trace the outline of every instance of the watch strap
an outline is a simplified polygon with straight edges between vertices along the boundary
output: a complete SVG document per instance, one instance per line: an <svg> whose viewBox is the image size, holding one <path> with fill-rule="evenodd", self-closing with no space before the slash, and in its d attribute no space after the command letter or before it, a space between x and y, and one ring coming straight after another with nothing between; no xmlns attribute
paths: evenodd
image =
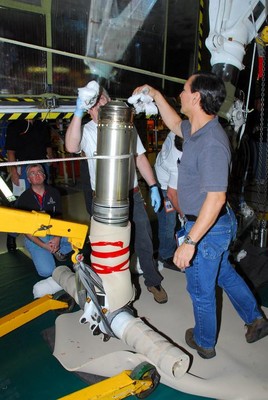
<svg viewBox="0 0 268 400"><path fill-rule="evenodd" d="M189 235L187 235L184 240L185 245L186 244L189 244L195 246L196 246L197 242L194 242Z"/></svg>

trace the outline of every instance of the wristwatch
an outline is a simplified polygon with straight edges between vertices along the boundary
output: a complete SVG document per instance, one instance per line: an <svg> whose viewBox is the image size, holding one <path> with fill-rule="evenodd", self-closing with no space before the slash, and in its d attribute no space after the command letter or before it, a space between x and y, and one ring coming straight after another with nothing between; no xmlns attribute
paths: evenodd
<svg viewBox="0 0 268 400"><path fill-rule="evenodd" d="M186 244L189 244L195 246L196 246L197 242L194 242L189 235L187 235L184 240L185 245Z"/></svg>

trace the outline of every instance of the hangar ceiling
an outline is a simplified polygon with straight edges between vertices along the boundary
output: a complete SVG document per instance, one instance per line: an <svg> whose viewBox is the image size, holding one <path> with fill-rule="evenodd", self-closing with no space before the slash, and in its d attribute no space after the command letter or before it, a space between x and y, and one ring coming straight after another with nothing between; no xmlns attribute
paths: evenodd
<svg viewBox="0 0 268 400"><path fill-rule="evenodd" d="M93 78L105 83L113 97L127 97L136 84L147 82L164 88L166 92L178 90L178 83L189 75L197 67L198 37L199 1L165 0L94 0L25 0L21 1L11 0L0 0L0 16L2 22L0 28L0 50L5 56L0 68L0 88L1 96L22 94L34 97L46 93L55 93L61 97L75 96L79 87L83 86ZM118 34L112 42L106 41L107 54L110 47L114 46L114 54L120 45L125 46L120 59L105 59L105 50L103 54L103 60L114 63L106 76L96 75L91 63L87 64L83 58L87 55L88 35L92 13L97 5L104 10L110 5L110 18L118 18L111 21L119 21L125 29L124 34ZM137 14L133 12L135 3L139 3L138 11L144 18L141 24L136 22ZM105 16L99 14L102 23ZM124 35L131 38L128 43ZM126 14L127 6L131 12ZM146 7L150 10L147 16ZM136 33L134 28L139 25Z"/></svg>

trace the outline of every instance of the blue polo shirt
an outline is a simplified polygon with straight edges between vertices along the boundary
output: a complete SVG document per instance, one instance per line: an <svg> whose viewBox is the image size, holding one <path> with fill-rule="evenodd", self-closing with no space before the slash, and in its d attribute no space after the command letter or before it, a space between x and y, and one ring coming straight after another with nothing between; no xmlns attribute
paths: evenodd
<svg viewBox="0 0 268 400"><path fill-rule="evenodd" d="M178 183L178 193L180 206L184 214L198 215L208 192L227 192L229 172L231 159L230 142L224 130L220 124L217 116L191 136L191 126L188 120L182 121L181 128L184 139L182 159L179 166Z"/></svg>

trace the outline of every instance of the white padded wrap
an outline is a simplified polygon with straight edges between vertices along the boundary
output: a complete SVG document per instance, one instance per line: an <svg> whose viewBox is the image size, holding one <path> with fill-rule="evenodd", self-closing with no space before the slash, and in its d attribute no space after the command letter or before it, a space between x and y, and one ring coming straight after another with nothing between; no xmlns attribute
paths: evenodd
<svg viewBox="0 0 268 400"><path fill-rule="evenodd" d="M42 280L36 283L33 287L33 294L34 298L39 298L44 296L48 294L53 294L57 292L62 290L62 287L51 277L48 278L43 280Z"/></svg>
<svg viewBox="0 0 268 400"><path fill-rule="evenodd" d="M114 311L124 306L133 299L135 293L134 288L131 282L131 277L129 269L129 251L116 257L112 256L113 252L129 247L130 237L130 223L125 227L120 227L113 225L106 225L98 222L91 218L90 239L92 249L91 262L96 273L98 273L102 280L105 293L107 297L110 311ZM126 262L125 267L118 271L114 271L113 267L118 265L125 262ZM96 267L96 265L103 265L105 270L108 273L102 273L100 268ZM109 258L104 256L108 253L112 254ZM122 243L122 247L118 247L116 243Z"/></svg>

